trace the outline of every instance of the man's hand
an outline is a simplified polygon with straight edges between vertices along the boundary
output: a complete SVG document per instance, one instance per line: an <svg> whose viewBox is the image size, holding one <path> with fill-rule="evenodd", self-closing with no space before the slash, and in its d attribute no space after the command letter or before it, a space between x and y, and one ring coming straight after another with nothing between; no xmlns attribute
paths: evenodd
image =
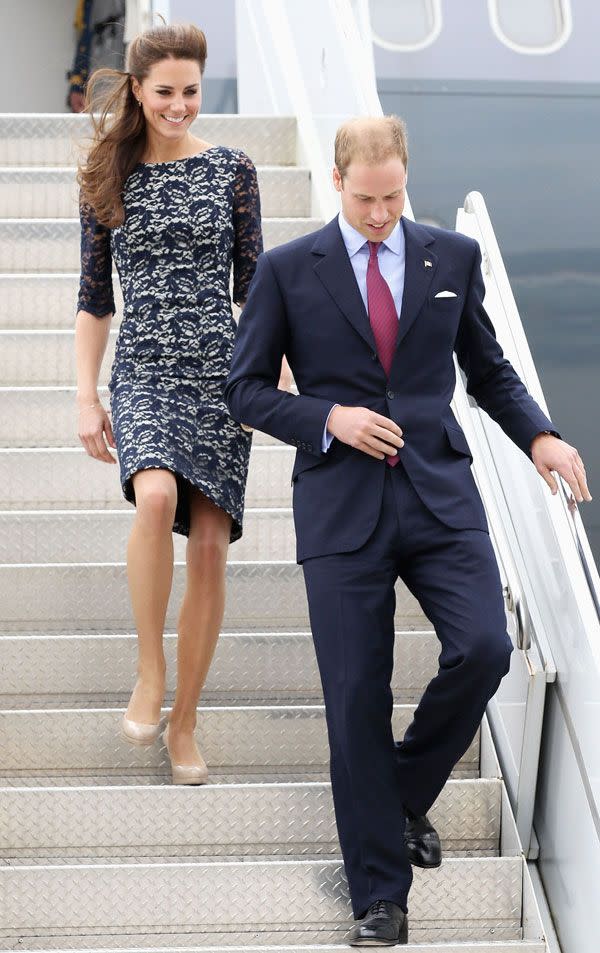
<svg viewBox="0 0 600 953"><path fill-rule="evenodd" d="M558 488L557 481L550 471L555 471L568 483L576 502L591 501L592 497L587 486L585 468L578 451L567 443L552 435L543 433L536 435L531 444L531 455L537 470L551 489L553 496L557 493Z"/></svg>
<svg viewBox="0 0 600 953"><path fill-rule="evenodd" d="M390 419L364 407L350 407L338 406L332 410L328 423L328 431L339 440L382 461L387 456L395 456L399 448L403 447L402 429Z"/></svg>
<svg viewBox="0 0 600 953"><path fill-rule="evenodd" d="M84 111L85 107L85 97L83 93L75 90L69 92L68 99L68 105L73 113L80 113Z"/></svg>

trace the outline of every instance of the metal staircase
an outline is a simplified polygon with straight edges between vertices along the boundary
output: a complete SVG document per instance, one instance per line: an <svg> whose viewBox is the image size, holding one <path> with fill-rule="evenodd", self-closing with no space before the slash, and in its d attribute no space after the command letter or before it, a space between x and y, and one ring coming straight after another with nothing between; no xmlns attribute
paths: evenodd
<svg viewBox="0 0 600 953"><path fill-rule="evenodd" d="M201 788L172 787L164 749L134 749L120 739L119 721L134 680L136 650L123 561L133 510L121 499L117 469L89 459L76 440L73 331L78 271L78 227L73 140L85 128L82 116L0 116L0 708L0 949L38 950L182 948L323 950L342 943L351 918L331 803L325 719L300 567L295 564L290 482L294 450L255 433L248 486L245 537L230 549L226 618L199 711L197 736L211 771L211 783ZM486 721L429 815L442 836L446 859L438 871L416 870L409 911L411 949L437 953L544 953L547 949L532 888ZM310 172L296 166L296 122L287 118L202 117L203 138L244 148L259 167L267 248L319 226L311 216ZM398 586L394 730L401 735L437 663L438 645L427 619L408 592ZM184 584L184 539L175 537L176 569L165 638L169 672L167 708L172 697L176 638L173 627ZM107 379L111 353L104 361L101 384Z"/></svg>

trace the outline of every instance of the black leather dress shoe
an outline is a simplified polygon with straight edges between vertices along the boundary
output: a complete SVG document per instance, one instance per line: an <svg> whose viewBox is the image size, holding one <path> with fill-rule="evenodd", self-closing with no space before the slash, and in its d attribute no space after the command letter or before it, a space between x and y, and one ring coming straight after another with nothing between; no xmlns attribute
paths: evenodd
<svg viewBox="0 0 600 953"><path fill-rule="evenodd" d="M407 916L400 906L391 901L379 900L370 905L366 913L355 925L348 935L347 942L353 946L371 946L407 944L408 940L408 923Z"/></svg>
<svg viewBox="0 0 600 953"><path fill-rule="evenodd" d="M428 819L426 815L420 816L414 815L405 807L406 821L404 838L409 860L415 866L423 868L438 868L442 862L442 850L439 835Z"/></svg>

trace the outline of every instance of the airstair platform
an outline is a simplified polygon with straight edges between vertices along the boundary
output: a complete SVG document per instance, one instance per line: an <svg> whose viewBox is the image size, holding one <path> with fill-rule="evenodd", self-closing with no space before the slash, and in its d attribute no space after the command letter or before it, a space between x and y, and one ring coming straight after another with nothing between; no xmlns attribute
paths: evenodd
<svg viewBox="0 0 600 953"><path fill-rule="evenodd" d="M256 433L251 458L245 538L230 549L226 619L198 714L198 740L211 770L211 782L201 787L172 787L163 748L133 749L120 738L119 726L135 678L136 642L128 600L124 556L133 510L121 498L117 469L88 458L77 441L73 345L79 241L74 142L86 132L84 116L0 115L0 687L0 950L180 950L320 953L341 948L352 918L333 814L323 699L311 641L301 569L295 563L290 480L293 450ZM429 814L443 841L445 860L438 871L416 870L409 908L410 951L425 953L547 953L531 883L486 719ZM312 217L310 171L297 164L296 124L294 118L207 116L200 121L205 139L245 149L258 166L267 248L317 228L322 222ZM437 664L438 644L427 617L402 585L398 585L394 729L401 736ZM184 541L176 539L174 583L165 639L169 673L166 708L172 701L176 612L184 586ZM101 380L103 397L122 304L117 292L117 314Z"/></svg>

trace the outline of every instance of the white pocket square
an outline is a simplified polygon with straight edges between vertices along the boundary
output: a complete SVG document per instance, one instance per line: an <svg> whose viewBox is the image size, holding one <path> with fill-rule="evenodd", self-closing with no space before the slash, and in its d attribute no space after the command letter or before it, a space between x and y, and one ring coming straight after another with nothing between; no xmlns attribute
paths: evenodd
<svg viewBox="0 0 600 953"><path fill-rule="evenodd" d="M435 298L453 298L457 297L457 294L451 291L447 290L445 290L438 292L435 296Z"/></svg>

